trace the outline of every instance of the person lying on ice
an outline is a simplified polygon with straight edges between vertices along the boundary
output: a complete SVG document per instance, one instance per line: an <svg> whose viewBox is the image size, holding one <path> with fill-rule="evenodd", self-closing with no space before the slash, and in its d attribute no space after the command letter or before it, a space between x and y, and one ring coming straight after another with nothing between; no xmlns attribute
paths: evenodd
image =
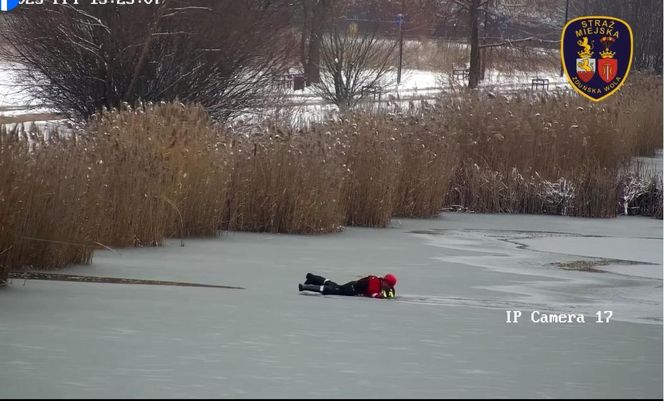
<svg viewBox="0 0 664 401"><path fill-rule="evenodd" d="M318 292L327 295L337 295L354 296L358 295L376 298L394 298L397 279L395 275L389 273L382 277L372 275L341 285L322 277L307 272L305 284L299 284L299 291L307 291Z"/></svg>

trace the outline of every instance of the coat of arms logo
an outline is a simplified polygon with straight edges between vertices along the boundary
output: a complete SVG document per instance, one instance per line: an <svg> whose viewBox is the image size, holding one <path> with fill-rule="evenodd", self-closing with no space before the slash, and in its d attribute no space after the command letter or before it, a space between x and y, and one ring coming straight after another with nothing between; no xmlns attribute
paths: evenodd
<svg viewBox="0 0 664 401"><path fill-rule="evenodd" d="M630 70L633 53L633 36L631 28L625 21L617 18L605 16L584 16L568 21L562 32L561 39L561 59L567 79L575 90L587 98L594 101L600 101L616 92L625 81Z"/></svg>

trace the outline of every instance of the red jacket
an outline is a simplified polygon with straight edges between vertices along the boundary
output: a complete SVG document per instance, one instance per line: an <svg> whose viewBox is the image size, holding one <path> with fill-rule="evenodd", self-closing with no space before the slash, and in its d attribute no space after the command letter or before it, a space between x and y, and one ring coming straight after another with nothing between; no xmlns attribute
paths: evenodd
<svg viewBox="0 0 664 401"><path fill-rule="evenodd" d="M383 280L382 278L372 275L360 279L356 283L356 288L358 292L362 292L363 295L367 297L379 298L383 298L385 297L382 292L383 288L382 284Z"/></svg>

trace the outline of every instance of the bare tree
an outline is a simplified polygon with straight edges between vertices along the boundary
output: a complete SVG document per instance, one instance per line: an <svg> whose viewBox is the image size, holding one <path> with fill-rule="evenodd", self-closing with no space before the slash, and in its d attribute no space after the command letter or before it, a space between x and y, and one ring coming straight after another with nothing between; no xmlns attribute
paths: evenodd
<svg viewBox="0 0 664 401"><path fill-rule="evenodd" d="M274 75L284 73L288 52L280 39L287 29L282 0L166 0L160 6L142 7L102 7L90 5L52 5L26 6L1 16L0 37L10 46L5 55L21 67L22 84L33 92L34 96L46 102L59 111L75 117L85 118L102 108L117 106L123 102L179 100L202 103L216 119L226 119L246 108L259 106L270 97L264 92L270 87Z"/></svg>
<svg viewBox="0 0 664 401"><path fill-rule="evenodd" d="M374 87L382 82L388 73L394 69L391 58L396 46L396 41L387 41L377 38L376 28L369 32L357 33L335 27L333 31L323 36L321 44L321 65L322 69L321 82L315 86L315 90L321 97L334 103L342 110L354 107L364 96L364 88Z"/></svg>
<svg viewBox="0 0 664 401"><path fill-rule="evenodd" d="M515 48L535 44L551 46L558 43L561 25L557 24L558 20L550 18L550 14L555 14L561 3L541 0L443 0L440 4L439 18L446 23L462 24L467 27L467 36L470 50L469 65L469 88L476 88L484 74L483 69L486 64L481 61L486 49L501 47L508 47ZM480 29L483 25L483 35L480 35ZM467 18L463 24L463 17Z"/></svg>

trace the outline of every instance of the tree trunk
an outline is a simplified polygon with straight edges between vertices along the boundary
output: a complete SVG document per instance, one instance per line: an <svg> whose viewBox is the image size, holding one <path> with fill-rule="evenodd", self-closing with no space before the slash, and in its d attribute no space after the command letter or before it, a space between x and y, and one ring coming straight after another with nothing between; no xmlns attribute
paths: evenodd
<svg viewBox="0 0 664 401"><path fill-rule="evenodd" d="M469 5L470 47L470 61L469 80L468 87L472 89L476 88L478 85L480 77L480 59L479 36L479 30L478 17L480 0L472 0Z"/></svg>
<svg viewBox="0 0 664 401"><path fill-rule="evenodd" d="M487 54L486 54L488 49L484 48L483 47L480 51L480 69L479 80L482 81L485 79L486 65Z"/></svg>
<svg viewBox="0 0 664 401"><path fill-rule="evenodd" d="M133 74L124 97L125 101L131 101L132 99L134 87L143 68L144 68L153 38L153 34L157 32L159 28L159 24L165 10L165 5L162 5L157 11L151 24L147 32L139 58L135 65Z"/></svg>
<svg viewBox="0 0 664 401"><path fill-rule="evenodd" d="M301 57L307 87L311 84L320 82L320 54L322 35L323 35L329 9L329 0L319 0L314 3L312 0L303 0L304 24L303 36L301 50Z"/></svg>
<svg viewBox="0 0 664 401"><path fill-rule="evenodd" d="M312 36L310 40L307 64L305 66L305 77L307 86L311 84L320 82L320 51L321 47L322 33L320 28L315 28L313 29L318 32L312 32Z"/></svg>
<svg viewBox="0 0 664 401"><path fill-rule="evenodd" d="M480 79L482 82L485 78L487 59L487 55L490 50L486 48L482 48L480 52L480 62L481 66ZM488 19L488 14L487 10L489 7L489 3L485 4L484 16L484 20L483 33L482 44L487 44L487 38L489 34L488 25L489 20Z"/></svg>
<svg viewBox="0 0 664 401"><path fill-rule="evenodd" d="M311 21L309 9L310 10L308 1L302 1L302 11L303 15L301 31L300 52L300 61L302 66L306 71L307 61L307 55L308 43L310 35L310 25Z"/></svg>

